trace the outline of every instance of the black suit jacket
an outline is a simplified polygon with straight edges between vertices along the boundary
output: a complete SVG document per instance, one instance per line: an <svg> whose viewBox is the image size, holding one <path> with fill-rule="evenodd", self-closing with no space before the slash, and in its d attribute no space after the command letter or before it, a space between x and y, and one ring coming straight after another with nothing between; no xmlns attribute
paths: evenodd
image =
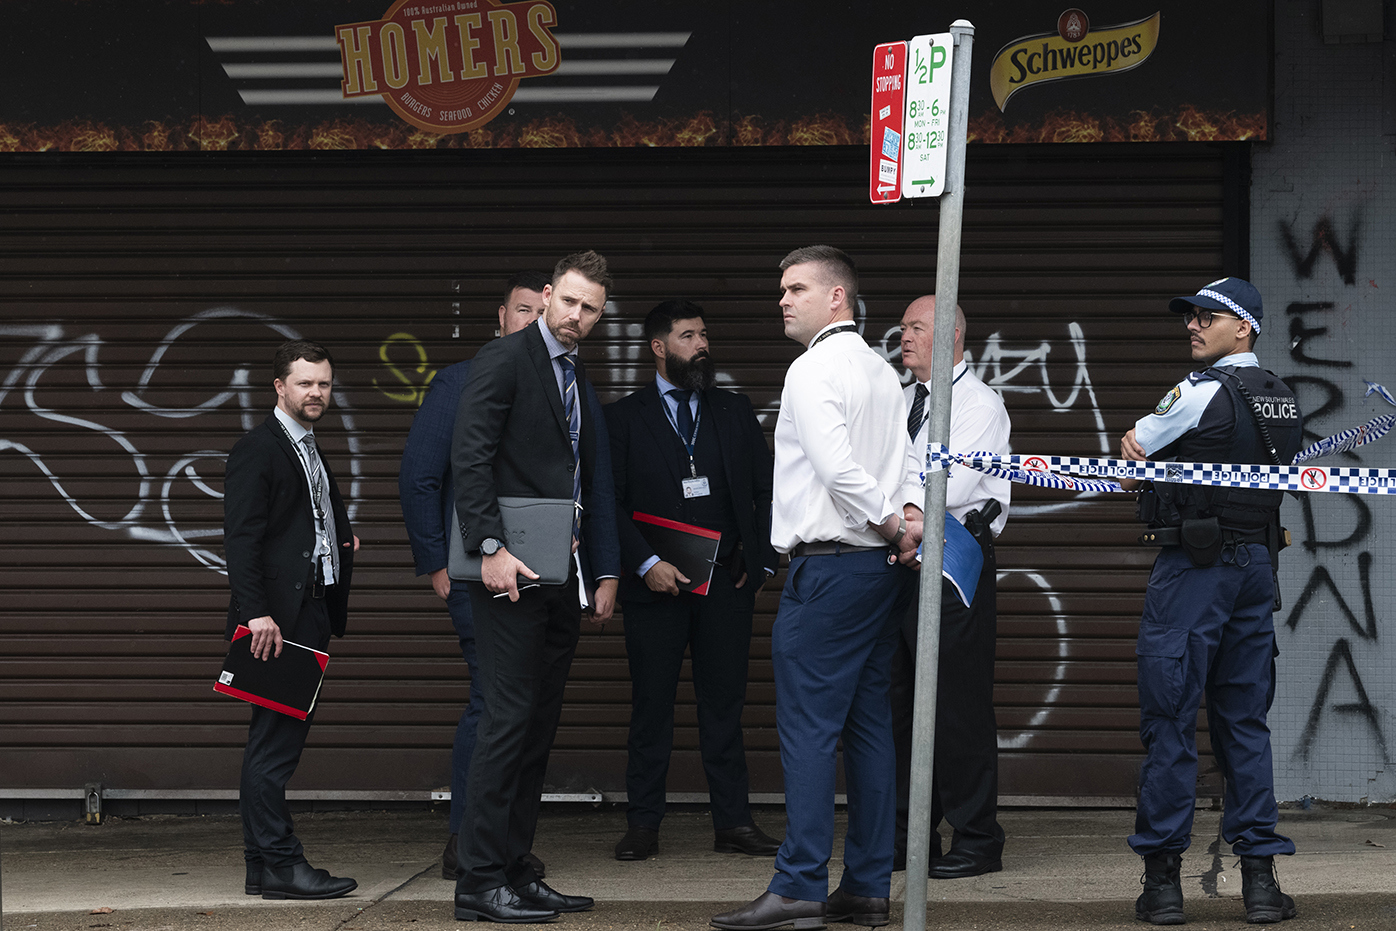
<svg viewBox="0 0 1396 931"><path fill-rule="evenodd" d="M314 578L315 525L308 483L298 455L274 414L236 442L225 464L224 543L231 594L225 634L230 640L237 625L262 616L271 616L281 627L295 623L303 602L310 594ZM322 452L337 537L340 575L326 602L333 635L343 637L347 621L347 603L353 567L353 549L350 522L333 474Z"/></svg>
<svg viewBox="0 0 1396 931"><path fill-rule="evenodd" d="M617 500L617 519L624 571L619 592L620 599L650 601L664 596L652 592L634 572L648 559L656 554L635 526L631 516L636 510L672 519L682 519L682 480L689 475L687 459L680 456L674 429L667 417L655 382L605 408L611 444ZM759 585L767 568L776 569L778 558L770 542L773 460L749 399L745 395L711 388L700 395L702 418L714 425L739 530L747 576Z"/></svg>
<svg viewBox="0 0 1396 931"><path fill-rule="evenodd" d="M486 344L472 360L467 384L461 396L452 440L452 466L457 516L467 552L477 551L484 538L506 539L497 503L499 497L572 498L575 466L568 425L553 366L539 327L535 325ZM582 523L581 540L592 576L619 576L615 550L598 545L604 534L590 531L594 520L592 479L596 463L596 425L588 407L583 408L580 440ZM579 398L586 398L586 372L579 359L575 366Z"/></svg>

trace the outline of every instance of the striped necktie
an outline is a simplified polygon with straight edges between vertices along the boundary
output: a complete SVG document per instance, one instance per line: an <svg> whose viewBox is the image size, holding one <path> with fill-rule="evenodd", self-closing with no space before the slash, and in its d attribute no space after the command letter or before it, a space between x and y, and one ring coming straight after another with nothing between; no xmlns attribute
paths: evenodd
<svg viewBox="0 0 1396 931"><path fill-rule="evenodd" d="M907 429L910 437L914 439L918 433L924 419L925 400L928 396L929 392L925 385L918 382L914 391L914 398L907 422Z"/></svg>
<svg viewBox="0 0 1396 931"><path fill-rule="evenodd" d="M574 504L580 503L581 479L580 450L580 411L577 397L578 393L575 370L575 361L569 353L558 357L563 377L563 394L564 410L568 421L570 438L574 459ZM574 520L574 537L580 528Z"/></svg>
<svg viewBox="0 0 1396 931"><path fill-rule="evenodd" d="M323 526L324 538L321 542L321 558L328 557L326 581L332 583L337 580L339 556L333 542L336 537L336 531L333 514L329 504L329 497L323 477L323 469L313 434L307 433L302 439L302 444L305 448L307 463L310 469L310 480L313 499L313 508L316 518Z"/></svg>

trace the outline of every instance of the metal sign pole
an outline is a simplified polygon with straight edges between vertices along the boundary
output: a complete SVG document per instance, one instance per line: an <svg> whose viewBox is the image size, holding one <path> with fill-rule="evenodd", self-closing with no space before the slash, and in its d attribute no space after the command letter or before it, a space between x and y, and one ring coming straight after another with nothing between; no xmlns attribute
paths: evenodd
<svg viewBox="0 0 1396 931"><path fill-rule="evenodd" d="M924 504L925 536L923 541L919 601L904 918L903 928L920 931L926 926L932 770L934 759L934 730L940 641L943 540L948 473L943 469L927 475ZM929 441L933 444L949 445L955 313L958 295L971 57L975 28L963 18L950 26L954 41L945 192L940 200L934 339L932 349L932 386L929 398Z"/></svg>

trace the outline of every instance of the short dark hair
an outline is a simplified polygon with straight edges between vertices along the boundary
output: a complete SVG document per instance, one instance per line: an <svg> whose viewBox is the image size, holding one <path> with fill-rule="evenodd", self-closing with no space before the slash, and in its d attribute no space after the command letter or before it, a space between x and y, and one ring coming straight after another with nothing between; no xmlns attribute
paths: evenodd
<svg viewBox="0 0 1396 931"><path fill-rule="evenodd" d="M793 250L782 261L779 267L783 272L793 266L808 263L819 264L827 279L832 279L833 284L843 286L850 306L854 303L858 295L858 275L853 260L842 250L826 245L814 245Z"/></svg>
<svg viewBox="0 0 1396 931"><path fill-rule="evenodd" d="M501 303L507 305L514 291L521 288L527 290L541 293L544 287L550 284L551 280L546 272L532 270L518 271L511 275L506 282L506 289Z"/></svg>
<svg viewBox="0 0 1396 931"><path fill-rule="evenodd" d="M328 361L333 372L334 362L328 350L318 343L304 339L293 339L285 342L278 347L273 358L274 377L278 380L285 381L295 360L302 359L314 363Z"/></svg>
<svg viewBox="0 0 1396 931"><path fill-rule="evenodd" d="M563 276L569 271L576 271L588 280L601 286L609 298L613 282L609 274L607 262L605 258L593 250L570 254L560 260L554 268L551 284L555 287Z"/></svg>
<svg viewBox="0 0 1396 931"><path fill-rule="evenodd" d="M705 315L701 306L693 302L681 299L665 301L655 306L647 315L644 322L644 335L647 342L656 338L665 339L672 331L675 321L691 319L703 319Z"/></svg>

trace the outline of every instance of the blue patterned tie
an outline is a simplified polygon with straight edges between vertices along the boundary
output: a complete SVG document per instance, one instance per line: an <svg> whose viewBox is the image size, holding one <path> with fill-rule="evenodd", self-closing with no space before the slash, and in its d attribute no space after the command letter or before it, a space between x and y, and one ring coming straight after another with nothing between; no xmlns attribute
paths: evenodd
<svg viewBox="0 0 1396 931"><path fill-rule="evenodd" d="M693 439L693 420L690 399L693 392L676 388L668 391L667 395L675 401L677 429L682 440L687 444Z"/></svg>
<svg viewBox="0 0 1396 931"><path fill-rule="evenodd" d="M577 401L577 388L575 370L575 361L571 355L565 354L557 358L562 369L564 410L568 421L570 438L574 459L574 504L580 502L581 480L580 451L580 410ZM574 519L574 537L579 533L578 521Z"/></svg>

